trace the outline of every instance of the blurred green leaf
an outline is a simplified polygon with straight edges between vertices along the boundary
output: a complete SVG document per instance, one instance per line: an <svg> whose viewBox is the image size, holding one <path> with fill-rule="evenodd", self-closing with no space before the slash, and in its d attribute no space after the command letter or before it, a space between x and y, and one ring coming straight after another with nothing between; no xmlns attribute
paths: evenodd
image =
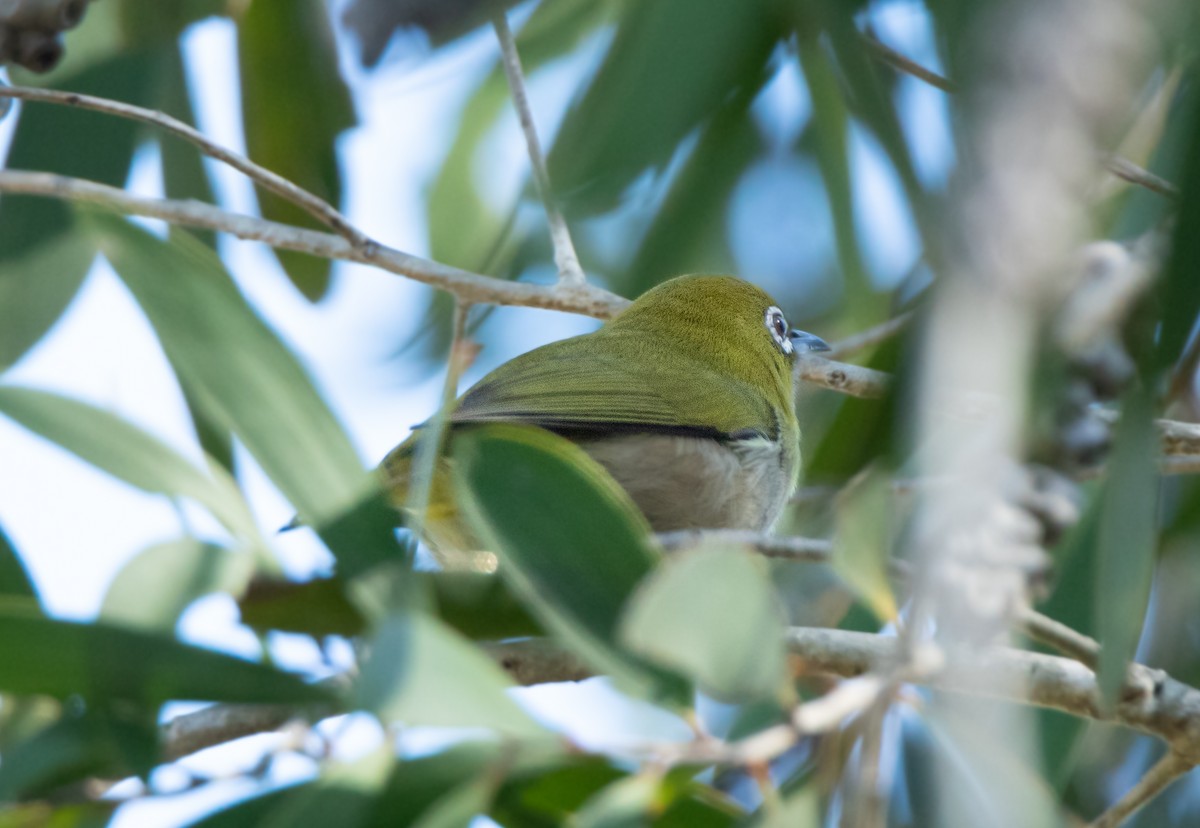
<svg viewBox="0 0 1200 828"><path fill-rule="evenodd" d="M432 756L398 762L379 797L371 819L367 823L368 828L389 828L400 825L419 825L423 828L433 828L442 818L453 819L455 810L461 808L459 815L479 805L469 816L485 811L491 793L479 786L491 769L503 763L504 749L497 743L466 742ZM470 822L469 817L456 824L465 826Z"/></svg>
<svg viewBox="0 0 1200 828"><path fill-rule="evenodd" d="M231 4L226 0L173 0L167 4L160 0L117 0L115 11L118 19L122 38L125 43L157 43L164 53L174 46L175 42L189 25L210 16L227 15Z"/></svg>
<svg viewBox="0 0 1200 828"><path fill-rule="evenodd" d="M481 777L463 782L436 801L413 823L414 828L469 828L476 817L487 811L494 793L495 781L486 777Z"/></svg>
<svg viewBox="0 0 1200 828"><path fill-rule="evenodd" d="M392 746L386 744L355 761L331 763L322 768L321 776L313 783L295 788L266 814L252 821L242 821L242 825L254 825L260 828L298 828L336 825L345 828L354 828L365 825L379 795L396 763Z"/></svg>
<svg viewBox="0 0 1200 828"><path fill-rule="evenodd" d="M619 779L603 789L587 801L572 821L573 828L639 828L647 824L649 814L658 803L662 785L661 777L653 773L646 772Z"/></svg>
<svg viewBox="0 0 1200 828"><path fill-rule="evenodd" d="M420 573L420 577L428 582L436 607L438 617L447 624L469 638L493 640L542 634L544 629L501 576L474 572L433 572Z"/></svg>
<svg viewBox="0 0 1200 828"><path fill-rule="evenodd" d="M43 796L59 786L82 781L89 777L112 778L148 773L157 762L158 734L152 715L139 721L123 719L101 712L89 712L65 717L5 752L5 762L0 767L0 802L9 802L21 798Z"/></svg>
<svg viewBox="0 0 1200 828"><path fill-rule="evenodd" d="M68 218L58 239L25 252L16 258L0 257L0 372L17 362L29 349L33 347L60 317L76 295L95 255L94 245L74 230L72 221ZM17 196L5 198L3 203L9 203L14 197L26 203L34 202Z"/></svg>
<svg viewBox="0 0 1200 828"><path fill-rule="evenodd" d="M352 101L340 73L326 4L317 0L253 0L241 18L238 29L238 51L241 86L242 113L248 153L255 161L336 206L340 203L342 185L335 144L342 131L356 124ZM320 299L328 289L331 264L328 260L285 251L274 251L296 287L311 300ZM323 225L297 206L258 187L261 215L271 220L299 226L325 229Z"/></svg>
<svg viewBox="0 0 1200 828"><path fill-rule="evenodd" d="M25 694L36 693L62 698L78 694L87 699L119 699L154 705L171 700L192 700L289 704L332 702L331 692L273 668L217 652L183 644L173 639L100 623L89 624L41 618L28 611L0 601L0 691Z"/></svg>
<svg viewBox="0 0 1200 828"><path fill-rule="evenodd" d="M119 186L125 183L141 126L129 120L70 107L25 102L6 163L8 168L53 172ZM7 263L45 245L59 242L72 225L70 206L58 199L5 198L0 202L0 262ZM153 55L145 51L137 51L111 57L80 72L60 77L56 86L70 91L115 99L145 106L151 105ZM90 257L79 266L86 272Z"/></svg>
<svg viewBox="0 0 1200 828"><path fill-rule="evenodd" d="M120 803L115 801L91 802L84 804L60 805L56 806L40 801L9 806L0 812L0 828L75 828L106 828Z"/></svg>
<svg viewBox="0 0 1200 828"><path fill-rule="evenodd" d="M336 577L300 582L260 579L254 581L239 602L243 623L261 633L276 629L321 637L331 635L354 636L364 632L366 620L347 596L345 581ZM473 572L413 572L411 578L421 584L421 592L432 597L437 617L453 629L470 638L492 640L541 634L542 628L498 575Z"/></svg>
<svg viewBox="0 0 1200 828"><path fill-rule="evenodd" d="M32 580L20 556L2 528L0 526L0 598L4 597L37 599L37 593Z"/></svg>
<svg viewBox="0 0 1200 828"><path fill-rule="evenodd" d="M630 649L670 669L689 675L703 692L723 701L751 701L769 698L782 690L786 676L782 609L773 591L765 561L753 559L745 550L714 545L671 556L641 584L627 605L620 636Z"/></svg>
<svg viewBox="0 0 1200 828"><path fill-rule="evenodd" d="M747 828L821 828L824 824L822 805L820 793L815 784L808 784L782 798L776 807L767 806L760 808L754 819L749 822Z"/></svg>
<svg viewBox="0 0 1200 828"><path fill-rule="evenodd" d="M198 598L216 592L224 592L237 596L243 591L254 573L255 565L251 556L190 538L181 538L147 548L122 567L106 592L100 613L102 621L154 632L171 634L184 610Z"/></svg>
<svg viewBox="0 0 1200 828"><path fill-rule="evenodd" d="M866 326L879 321L877 303L870 300L875 296L861 253L862 243L859 237L854 209L852 173L849 155L849 119L845 100L829 57L819 42L809 33L802 31L799 53L800 64L813 102L813 119L816 141L816 154L833 218L838 255L848 300L847 311L856 326Z"/></svg>
<svg viewBox="0 0 1200 828"><path fill-rule="evenodd" d="M890 479L878 474L870 474L844 490L838 499L833 561L834 569L855 592L861 601L872 610L881 622L895 621L897 617L896 602L888 575L892 533L891 518L892 508Z"/></svg>
<svg viewBox="0 0 1200 828"><path fill-rule="evenodd" d="M0 371L17 361L61 316L79 289L95 255L94 243L80 236L68 204L57 199L8 196L0 201ZM126 119L50 104L24 103L5 166L12 169L56 172L120 187L128 174L140 126ZM142 105L150 105L152 56L142 50L107 58L77 73L55 74L56 86L76 92L107 97Z"/></svg>
<svg viewBox="0 0 1200 828"><path fill-rule="evenodd" d="M1144 390L1137 388L1126 395L1119 424L1116 429L1099 522L1097 554L1099 563L1096 602L1096 626L1102 646L1097 678L1104 703L1111 706L1114 702L1140 638L1149 597L1157 546L1157 516L1159 483L1157 469L1159 439L1154 426L1152 404Z"/></svg>
<svg viewBox="0 0 1200 828"><path fill-rule="evenodd" d="M254 543L263 543L247 506L233 480L216 468L206 475L160 440L118 416L89 404L49 392L14 386L0 386L0 412L28 429L136 488L173 497L188 497L205 506L233 535Z"/></svg>
<svg viewBox="0 0 1200 828"><path fill-rule="evenodd" d="M1183 158L1176 182L1182 192L1173 228L1171 250L1160 279L1158 292L1162 317L1154 366L1155 371L1164 370L1180 357L1194 329L1200 310L1200 281L1195 277L1200 270L1200 88L1194 75L1190 84L1184 83L1181 110L1176 116L1186 123L1188 137L1183 145Z"/></svg>
<svg viewBox="0 0 1200 828"><path fill-rule="evenodd" d="M744 0L735 4L720 0L658 0L652 3L628 3L606 58L583 97L568 111L548 159L551 182L573 212L587 214L607 211L636 177L649 168L663 168L686 136L713 116L723 103L746 88L761 85L770 56L783 34L771 0Z"/></svg>
<svg viewBox="0 0 1200 828"><path fill-rule="evenodd" d="M362 667L358 685L358 704L378 714L385 722L403 722L411 726L488 727L513 736L539 736L547 733L504 690L512 684L506 674L484 653L439 621L419 613L386 619L372 638L369 658Z"/></svg>
<svg viewBox="0 0 1200 828"><path fill-rule="evenodd" d="M491 815L505 826L535 826L564 824L592 795L627 774L599 757L576 756L565 759L563 764L531 774L517 775L509 779L499 792Z"/></svg>
<svg viewBox="0 0 1200 828"><path fill-rule="evenodd" d="M500 556L500 570L537 618L597 669L612 675L620 685L636 692L663 695L682 702L691 699L684 682L651 668L623 652L617 635L623 606L639 582L650 572L658 557L646 540L650 528L628 497L596 462L567 440L539 429L497 424L461 432L453 439L456 497L473 530Z"/></svg>
<svg viewBox="0 0 1200 828"><path fill-rule="evenodd" d="M361 634L365 628L365 619L356 606L347 596L345 581L337 576L302 582L295 582L266 578L253 580L238 602L242 622L261 635L274 630L311 635L315 637L334 635L349 637Z"/></svg>
<svg viewBox="0 0 1200 828"><path fill-rule="evenodd" d="M98 214L90 217L104 252L148 316L169 358L216 421L231 428L294 505L305 524L321 527L357 507L370 510L370 541L339 544L332 549L348 577L400 554L389 526L379 525L377 510L360 504L377 488L374 479L366 474L349 439L311 383L303 367L244 300L214 253L184 234L165 242L121 219Z"/></svg>

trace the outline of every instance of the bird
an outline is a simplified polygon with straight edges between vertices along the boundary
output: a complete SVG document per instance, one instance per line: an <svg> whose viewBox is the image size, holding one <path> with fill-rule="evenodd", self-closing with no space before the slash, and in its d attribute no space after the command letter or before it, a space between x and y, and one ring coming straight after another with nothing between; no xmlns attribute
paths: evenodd
<svg viewBox="0 0 1200 828"><path fill-rule="evenodd" d="M512 423L544 428L573 442L602 466L630 497L655 532L710 529L770 530L799 482L800 434L794 403L793 367L797 353L827 351L830 346L813 334L793 329L775 300L752 283L726 275L686 275L659 283L594 332L546 344L504 363L479 380L458 399L446 422L451 440L461 430L489 423ZM427 511L420 522L424 538L443 564L477 544L457 512L450 482L453 462L445 454L439 458L431 484ZM406 510L415 457L424 429L419 426L410 437L387 454L378 469L389 499L400 511Z"/></svg>

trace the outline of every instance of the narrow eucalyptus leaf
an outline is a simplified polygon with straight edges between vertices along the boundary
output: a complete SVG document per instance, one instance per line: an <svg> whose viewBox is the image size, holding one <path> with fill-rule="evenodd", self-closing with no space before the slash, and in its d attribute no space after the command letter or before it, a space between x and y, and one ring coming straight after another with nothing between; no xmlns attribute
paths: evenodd
<svg viewBox="0 0 1200 828"><path fill-rule="evenodd" d="M781 607L773 591L765 561L752 559L746 551L713 545L672 556L645 580L629 603L622 625L622 639L630 649L664 666L692 677L702 691L724 701L752 701L769 697L781 689L785 676L784 621Z"/></svg>
<svg viewBox="0 0 1200 828"><path fill-rule="evenodd" d="M492 660L468 641L435 619L419 613L385 619L372 640L369 658L362 668L358 686L359 705L375 712L383 719L413 725L456 727L487 727L511 736L538 736L546 733L505 691L512 683Z"/></svg>
<svg viewBox="0 0 1200 828"><path fill-rule="evenodd" d="M14 386L0 386L0 413L128 484L148 492L193 499L207 508L234 535L250 541L261 540L247 505L233 481L222 473L205 474L165 443L117 415L83 402L49 392Z"/></svg>
<svg viewBox="0 0 1200 828"><path fill-rule="evenodd" d="M617 634L625 602L657 562L657 554L648 544L649 527L628 497L596 462L567 440L540 429L506 425L477 427L455 435L452 452L456 466L456 496L473 530L500 556L500 572L541 622L600 671L611 674L621 686L637 693L669 697L682 702L691 695L678 677L653 669L624 650Z"/></svg>
<svg viewBox="0 0 1200 828"><path fill-rule="evenodd" d="M1142 633L1156 556L1159 482L1157 472L1159 439L1154 426L1151 401L1143 390L1139 388L1128 394L1116 432L1097 535L1099 561L1096 612L1096 626L1102 646L1098 674L1102 698L1108 706L1114 703Z"/></svg>
<svg viewBox="0 0 1200 828"><path fill-rule="evenodd" d="M0 603L0 692L20 694L42 694L60 698L77 695L87 700L120 700L155 705L171 700L183 700L293 704L333 702L332 692L266 665L182 643L166 637L101 623L82 623L50 619Z"/></svg>
<svg viewBox="0 0 1200 828"><path fill-rule="evenodd" d="M236 552L191 538L182 538L149 547L123 566L108 588L99 615L106 622L170 634L186 607L199 598L218 591L238 595L245 589L254 573L254 560L250 555Z"/></svg>

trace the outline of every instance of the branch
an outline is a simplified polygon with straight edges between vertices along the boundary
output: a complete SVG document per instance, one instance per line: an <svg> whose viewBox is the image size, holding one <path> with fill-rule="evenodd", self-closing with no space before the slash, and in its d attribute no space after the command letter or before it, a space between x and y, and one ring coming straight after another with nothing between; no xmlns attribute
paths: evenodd
<svg viewBox="0 0 1200 828"><path fill-rule="evenodd" d="M444 290L467 302L534 307L577 313L599 318L610 318L629 304L628 300L591 285L558 284L551 286L514 282L492 278L413 256L377 243L359 249L340 236L232 213L201 202L139 197L112 186L56 174L0 169L0 192L51 197L100 205L127 214L159 219L175 224L225 232L243 239L263 242L275 248L292 250L320 257L368 264Z"/></svg>
<svg viewBox="0 0 1200 828"><path fill-rule="evenodd" d="M201 750L248 736L278 730L293 720L323 718L337 712L331 708L304 708L288 705L218 704L176 717L163 724L160 729L163 761L173 761Z"/></svg>
<svg viewBox="0 0 1200 828"><path fill-rule="evenodd" d="M585 280L566 222L554 201L548 172L531 111L519 55L513 35L508 25L506 12L502 9L494 18L493 23L501 47L504 67L513 100L525 138L536 185L545 208L560 282L573 285L583 285Z"/></svg>
<svg viewBox="0 0 1200 828"><path fill-rule="evenodd" d="M794 536L772 536L745 530L681 530L658 534L654 537L666 552L674 552L695 547L705 543L718 543L744 547L765 557L805 562L827 562L832 554L832 541Z"/></svg>
<svg viewBox="0 0 1200 828"><path fill-rule="evenodd" d="M795 375L798 379L853 396L863 398L878 398L884 396L890 384L891 375L870 368L832 361L813 354L800 354L796 362Z"/></svg>
<svg viewBox="0 0 1200 828"><path fill-rule="evenodd" d="M267 190L303 209L342 236L354 247L366 250L375 244L329 203L285 178L212 141L191 126L162 112L104 98L59 90L0 86L0 97L56 104L104 113L155 126L197 147L201 152L238 170Z"/></svg>
<svg viewBox="0 0 1200 828"><path fill-rule="evenodd" d="M1176 754L1169 752L1150 769L1143 776L1117 803L1090 824L1090 828L1116 828L1154 797L1163 791L1174 781L1191 770L1194 765Z"/></svg>
<svg viewBox="0 0 1200 828"><path fill-rule="evenodd" d="M1151 693L1121 698L1112 710L1103 710L1095 674L1076 660L1007 648L989 647L956 650L948 654L945 668L920 682L946 691L1025 704L1057 710L1076 716L1124 726L1162 739L1190 763L1200 762L1200 692L1142 664L1130 666L1142 683L1153 688ZM898 656L898 640L892 637L830 629L790 628L787 634L789 650L803 662L805 673L854 678L893 662Z"/></svg>

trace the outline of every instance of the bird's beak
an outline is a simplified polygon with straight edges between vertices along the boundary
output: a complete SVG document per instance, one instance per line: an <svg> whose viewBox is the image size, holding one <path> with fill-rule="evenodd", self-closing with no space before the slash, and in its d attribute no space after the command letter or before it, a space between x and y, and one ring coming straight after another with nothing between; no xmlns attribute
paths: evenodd
<svg viewBox="0 0 1200 828"><path fill-rule="evenodd" d="M793 347L796 353L831 351L831 346L822 339L810 333L793 329L788 335L793 344Z"/></svg>

